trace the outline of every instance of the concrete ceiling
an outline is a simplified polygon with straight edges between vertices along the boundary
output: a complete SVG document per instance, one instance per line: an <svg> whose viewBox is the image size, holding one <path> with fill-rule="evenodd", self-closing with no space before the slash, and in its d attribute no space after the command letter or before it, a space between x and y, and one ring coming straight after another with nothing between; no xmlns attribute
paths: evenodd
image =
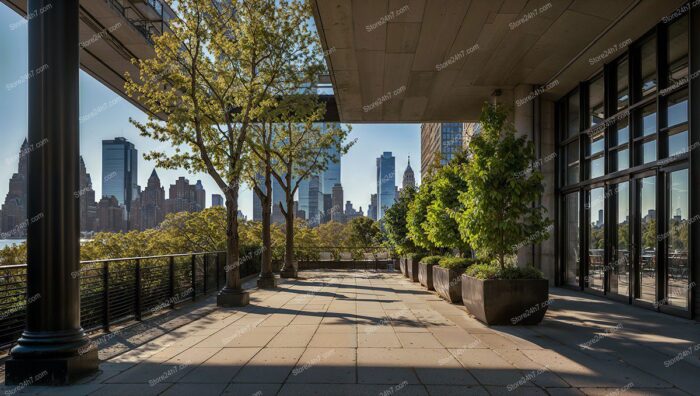
<svg viewBox="0 0 700 396"><path fill-rule="evenodd" d="M505 100L512 99L512 88L521 84L538 86L553 83L544 95L550 98L557 98L601 70L604 64L624 53L623 47L646 32L686 0L314 0L315 21L325 50L341 118L345 122L410 122L473 121L477 119L482 105L497 88L503 90Z"/></svg>

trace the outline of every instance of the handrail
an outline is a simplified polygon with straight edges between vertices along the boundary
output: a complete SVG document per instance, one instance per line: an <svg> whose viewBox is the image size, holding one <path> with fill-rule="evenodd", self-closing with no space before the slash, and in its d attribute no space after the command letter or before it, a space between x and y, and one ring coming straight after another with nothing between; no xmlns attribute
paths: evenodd
<svg viewBox="0 0 700 396"><path fill-rule="evenodd" d="M150 256L142 256L119 258L100 259L79 261L80 264L92 264L106 262L115 262L124 261L141 260L162 258L177 257L196 255L221 253L225 253L225 251L212 251L210 252L193 252L187 253L169 254ZM0 265L0 269L20 268L24 267L28 264L16 264L12 265Z"/></svg>

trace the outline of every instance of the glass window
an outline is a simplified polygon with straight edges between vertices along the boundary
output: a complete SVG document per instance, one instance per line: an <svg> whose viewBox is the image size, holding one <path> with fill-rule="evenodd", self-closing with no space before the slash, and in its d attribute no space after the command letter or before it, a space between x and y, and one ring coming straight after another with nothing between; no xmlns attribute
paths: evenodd
<svg viewBox="0 0 700 396"><path fill-rule="evenodd" d="M612 155L611 164L612 171L619 171L624 170L629 168L629 148L624 148L626 149L622 149L614 151Z"/></svg>
<svg viewBox="0 0 700 396"><path fill-rule="evenodd" d="M569 97L568 104L568 132L567 136L571 137L575 135L580 132L580 99L579 94L580 93L576 92Z"/></svg>
<svg viewBox="0 0 700 396"><path fill-rule="evenodd" d="M629 104L629 62L625 59L618 64L617 69L617 110L619 111L625 109Z"/></svg>
<svg viewBox="0 0 700 396"><path fill-rule="evenodd" d="M604 99L604 78L601 76L591 82L589 86L589 95L590 117L590 126L594 126L605 120Z"/></svg>
<svg viewBox="0 0 700 396"><path fill-rule="evenodd" d="M638 99L644 98L656 93L658 83L657 85L656 70L657 72L656 42L656 38L652 38L643 43L640 49L641 69L641 84L637 91L638 95L637 96Z"/></svg>
<svg viewBox="0 0 700 396"><path fill-rule="evenodd" d="M648 136L656 133L657 123L656 104L652 104L643 108L640 114L640 120L639 129L637 133L637 137L642 136Z"/></svg>
<svg viewBox="0 0 700 396"><path fill-rule="evenodd" d="M603 130L599 130L592 134L588 154L592 156L597 154L601 152L605 149L605 142Z"/></svg>
<svg viewBox="0 0 700 396"><path fill-rule="evenodd" d="M667 105L667 126L674 126L688 121L688 90L684 90L670 96Z"/></svg>
<svg viewBox="0 0 700 396"><path fill-rule="evenodd" d="M604 204L605 198L605 193L603 188L596 188L589 191L589 201L587 205L589 222L588 223L588 286L593 289L603 291L604 283L604 258L605 240L604 236L605 220Z"/></svg>
<svg viewBox="0 0 700 396"><path fill-rule="evenodd" d="M579 145L578 141L570 143L567 147L567 156L566 154L567 162L567 174L566 176L567 184L573 184L579 182L579 172L580 168L579 153Z"/></svg>
<svg viewBox="0 0 700 396"><path fill-rule="evenodd" d="M689 283L689 263L688 259L689 245L689 210L688 169L683 169L669 174L668 189L669 194L668 215L667 245L667 262L668 267L666 304L686 309L688 308Z"/></svg>
<svg viewBox="0 0 700 396"><path fill-rule="evenodd" d="M614 194L611 195L612 199L613 214L615 218L613 225L615 229L611 230L612 236L612 261L610 264L610 292L624 296L628 296L630 288L630 236L629 207L630 197L629 182L624 182L614 186Z"/></svg>
<svg viewBox="0 0 700 396"><path fill-rule="evenodd" d="M564 228L566 233L565 256L565 280L568 285L579 287L579 283L579 232L579 194L577 192L566 195L565 202L566 209L565 218L566 223Z"/></svg>
<svg viewBox="0 0 700 396"><path fill-rule="evenodd" d="M612 143L613 146L624 144L629 142L629 120L630 119L626 118L621 120L616 123L616 131L614 136L614 140Z"/></svg>
<svg viewBox="0 0 700 396"><path fill-rule="evenodd" d="M683 82L688 76L688 47L689 43L688 28L688 17L686 15L676 21L669 27L668 34L668 59L669 71L668 80L669 86Z"/></svg>
<svg viewBox="0 0 700 396"><path fill-rule="evenodd" d="M649 163L657 160L656 140L652 140L646 142L638 143L637 157L636 164L641 165Z"/></svg>
<svg viewBox="0 0 700 396"><path fill-rule="evenodd" d="M640 232L641 238L639 275L640 283L640 293L639 298L649 302L656 302L656 248L657 244L656 221L656 177L652 176L639 180L639 206L638 211L640 226Z"/></svg>
<svg viewBox="0 0 700 396"><path fill-rule="evenodd" d="M590 160L590 178L592 179L603 176L605 174L604 161L604 156L599 156L601 157L594 158Z"/></svg>
<svg viewBox="0 0 700 396"><path fill-rule="evenodd" d="M671 157L679 156L683 154L688 152L688 133L687 128L683 127L669 131L668 138L668 156Z"/></svg>

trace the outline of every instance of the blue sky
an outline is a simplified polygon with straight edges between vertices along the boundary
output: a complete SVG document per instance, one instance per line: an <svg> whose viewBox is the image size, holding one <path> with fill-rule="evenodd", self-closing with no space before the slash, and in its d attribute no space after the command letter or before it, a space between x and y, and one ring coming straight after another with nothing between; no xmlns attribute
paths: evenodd
<svg viewBox="0 0 700 396"><path fill-rule="evenodd" d="M0 104L0 117L3 121L0 131L0 203L4 201L8 188L8 181L17 168L17 154L21 144L27 134L27 82L16 84L27 71L27 27L20 16L3 4L0 4ZM161 148L160 143L140 136L137 131L129 122L129 116L142 121L146 118L145 114L82 71L80 77L80 113L85 119L80 125L81 151L98 197L101 193L101 140L122 136L134 143L139 152L139 185L144 186L155 164L143 159L141 154L155 148ZM420 126L416 124L354 124L349 138L358 141L342 159L341 181L344 188L345 199L353 202L355 208L361 206L366 213L371 193L376 191L375 158L385 151L392 151L396 157L397 181L398 185L410 154L417 181L420 181ZM158 173L167 193L169 184L173 183L178 176L186 176L192 183L201 178L207 192L207 205L211 204L211 193L219 193L218 188L207 174L188 174L183 170L174 171L158 169ZM247 216L252 216L252 192L245 188L241 193L240 207Z"/></svg>

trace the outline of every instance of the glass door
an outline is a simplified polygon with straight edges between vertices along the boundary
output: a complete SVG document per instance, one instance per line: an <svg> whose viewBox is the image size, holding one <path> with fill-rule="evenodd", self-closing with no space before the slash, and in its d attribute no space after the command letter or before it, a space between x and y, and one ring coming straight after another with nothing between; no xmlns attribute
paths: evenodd
<svg viewBox="0 0 700 396"><path fill-rule="evenodd" d="M684 310L688 310L688 303L690 287L689 278L690 273L688 256L689 250L689 232L691 220L689 216L689 173L687 168L665 173L667 177L666 188L667 199L666 210L666 231L660 239L664 240L666 269L665 295L662 302L670 306Z"/></svg>
<svg viewBox="0 0 700 396"><path fill-rule="evenodd" d="M611 185L611 192L610 207L612 217L610 227L611 252L609 270L609 289L611 293L620 296L629 297L630 289L631 248L630 229L630 181L626 181Z"/></svg>
<svg viewBox="0 0 700 396"><path fill-rule="evenodd" d="M580 257L579 252L580 248L579 231L579 193L575 192L565 195L564 233L565 237L564 245L565 249L564 258L564 280L567 285L576 287L580 287L580 270L579 261Z"/></svg>
<svg viewBox="0 0 700 396"><path fill-rule="evenodd" d="M605 263L604 259L605 255L605 202L606 196L604 187L591 189L588 193L588 201L586 205L587 221L587 231L586 240L588 245L587 258L587 286L592 289L600 292L604 292L605 278Z"/></svg>
<svg viewBox="0 0 700 396"><path fill-rule="evenodd" d="M651 303L656 303L657 287L657 229L656 225L657 219L657 205L656 201L657 181L656 175L635 179L636 195L634 212L635 216L635 263L635 277L637 286L635 296L639 300Z"/></svg>

